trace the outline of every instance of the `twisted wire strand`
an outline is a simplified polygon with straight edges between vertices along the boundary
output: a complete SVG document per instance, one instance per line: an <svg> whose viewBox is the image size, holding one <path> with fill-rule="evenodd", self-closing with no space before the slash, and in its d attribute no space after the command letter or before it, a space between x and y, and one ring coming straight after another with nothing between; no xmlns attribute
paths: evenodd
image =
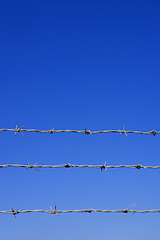
<svg viewBox="0 0 160 240"><path fill-rule="evenodd" d="M93 213L91 212L100 213L133 213L131 214L138 213L160 213L160 209L146 210L130 210L129 208L117 210L109 210L93 209L91 208L87 209L69 210L57 210L55 205L54 209L53 210L51 206L50 209L51 210L44 210L40 209L32 210L16 210L12 208L13 209L9 210L0 211L0 213L7 214L12 214L15 218L17 214L24 213L48 213L53 215L56 214L58 215L62 213Z"/></svg>
<svg viewBox="0 0 160 240"><path fill-rule="evenodd" d="M143 166L138 163L137 165L118 165L114 166L108 165L107 167L106 163L102 165L76 165L68 163L67 164L57 165L38 165L38 163L34 164L32 164L28 163L28 165L14 164L10 164L0 165L0 168L16 167L21 168L27 168L25 169L33 168L39 171L38 168L88 168L101 169L101 170L105 169L107 172L107 169L112 168L124 168L139 169L143 168L144 169L160 169L160 166Z"/></svg>
<svg viewBox="0 0 160 240"><path fill-rule="evenodd" d="M18 126L17 125L15 129L0 129L0 132L8 131L15 132L15 136L19 131L24 137L24 132L29 132L46 133L50 134L57 133L79 133L88 135L92 134L109 133L116 133L125 134L127 137L128 135L126 134L130 133L140 134L151 135L155 136L156 134L160 134L160 131L156 131L154 130L145 132L143 131L139 131L125 130L125 125L124 128L121 130L111 130L97 131L85 130L55 130L54 128L49 130L45 130L29 129L24 129L24 125L22 128L18 128Z"/></svg>

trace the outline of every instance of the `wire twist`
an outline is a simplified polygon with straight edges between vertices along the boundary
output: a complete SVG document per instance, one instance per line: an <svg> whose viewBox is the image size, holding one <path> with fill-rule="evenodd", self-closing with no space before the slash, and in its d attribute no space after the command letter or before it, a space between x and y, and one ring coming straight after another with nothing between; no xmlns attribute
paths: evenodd
<svg viewBox="0 0 160 240"><path fill-rule="evenodd" d="M135 213L160 213L160 209L144 210L130 210L129 207L125 209L115 210L108 210L94 209L90 208L86 209L70 210L57 210L55 205L54 210L50 205L50 210L44 210L40 209L32 210L18 210L18 211L12 208L13 209L9 210L0 211L0 213L7 214L12 214L15 218L17 214L26 213L47 213L52 214L53 217L56 213L58 217L60 215L58 214L65 213L93 213L91 212L98 213L130 213L134 214Z"/></svg>
<svg viewBox="0 0 160 240"><path fill-rule="evenodd" d="M28 170L29 168L33 168L38 171L39 171L39 168L89 168L100 169L102 171L103 169L107 171L107 169L112 168L123 168L140 169L160 169L160 166L144 166L139 164L139 163L136 165L109 165L107 166L105 161L105 164L101 165L78 165L67 163L68 164L56 165L38 165L38 163L34 164L35 165L28 163L28 165L14 164L10 164L0 165L0 168L16 167L19 168L26 168Z"/></svg>
<svg viewBox="0 0 160 240"><path fill-rule="evenodd" d="M79 133L88 135L92 134L109 133L116 133L125 134L128 138L128 133L143 134L147 135L151 135L155 136L155 135L160 133L160 131L156 131L154 130L146 132L140 131L126 130L124 124L124 128L121 130L109 130L97 131L85 130L55 130L54 128L49 130L45 130L29 129L24 129L24 125L22 128L18 128L17 124L15 129L0 129L0 132L8 131L15 132L15 137L19 131L24 137L24 132L29 132L46 133L50 134L57 133Z"/></svg>

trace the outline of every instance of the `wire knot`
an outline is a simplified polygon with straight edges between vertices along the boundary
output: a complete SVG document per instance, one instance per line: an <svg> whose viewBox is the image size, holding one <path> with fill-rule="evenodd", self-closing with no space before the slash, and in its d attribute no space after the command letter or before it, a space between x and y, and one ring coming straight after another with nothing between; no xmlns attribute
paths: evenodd
<svg viewBox="0 0 160 240"><path fill-rule="evenodd" d="M33 168L38 171L39 171L37 168L38 163L37 163L33 165L29 163L28 162L27 171L29 167L30 168Z"/></svg>
<svg viewBox="0 0 160 240"><path fill-rule="evenodd" d="M91 208L90 208L86 210L88 211L86 212L90 213L94 210Z"/></svg>
<svg viewBox="0 0 160 240"><path fill-rule="evenodd" d="M66 164L65 163L65 168L70 168L71 167L70 163Z"/></svg>
<svg viewBox="0 0 160 240"><path fill-rule="evenodd" d="M91 129L87 130L85 128L84 132L87 136L88 135L92 133L90 130Z"/></svg>
<svg viewBox="0 0 160 240"><path fill-rule="evenodd" d="M128 136L125 129L125 124L123 130L120 130L120 134L125 134L127 138Z"/></svg>
<svg viewBox="0 0 160 240"><path fill-rule="evenodd" d="M128 207L127 209L124 209L123 211L124 213L128 213L129 211Z"/></svg>
<svg viewBox="0 0 160 240"><path fill-rule="evenodd" d="M134 214L134 211L130 210L129 207L128 208L123 210L123 213L128 213L129 212L133 214Z"/></svg>
<svg viewBox="0 0 160 240"><path fill-rule="evenodd" d="M135 166L137 169L141 169L142 167L139 163Z"/></svg>
<svg viewBox="0 0 160 240"><path fill-rule="evenodd" d="M56 209L56 205L53 210L51 205L50 207L52 216L54 216L54 214L57 214L58 217L59 215Z"/></svg>
<svg viewBox="0 0 160 240"><path fill-rule="evenodd" d="M56 132L54 130L54 128L48 131L48 132L52 134L52 133Z"/></svg>
<svg viewBox="0 0 160 240"><path fill-rule="evenodd" d="M106 161L105 164L101 166L101 172L104 168L107 172Z"/></svg>
<svg viewBox="0 0 160 240"><path fill-rule="evenodd" d="M153 130L149 133L154 136L155 136L157 132L154 130Z"/></svg>
<svg viewBox="0 0 160 240"><path fill-rule="evenodd" d="M12 207L11 209L12 213L15 218L16 218L16 216L19 212L18 211L13 209Z"/></svg>
<svg viewBox="0 0 160 240"><path fill-rule="evenodd" d="M24 129L24 125L22 128L17 128L19 127L16 125L15 134L16 137L18 131L19 132L22 134L23 137L24 135L22 131L23 127Z"/></svg>

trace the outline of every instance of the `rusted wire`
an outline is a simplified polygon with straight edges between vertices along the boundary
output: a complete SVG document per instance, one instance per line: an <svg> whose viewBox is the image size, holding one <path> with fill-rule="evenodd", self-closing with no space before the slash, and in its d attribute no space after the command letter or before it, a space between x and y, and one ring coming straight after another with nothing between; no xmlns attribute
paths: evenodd
<svg viewBox="0 0 160 240"><path fill-rule="evenodd" d="M143 168L144 169L160 169L160 166L143 166L138 163L137 165L118 165L114 166L108 165L107 167L106 163L102 165L78 165L67 163L68 164L56 165L38 165L38 163L34 164L30 164L30 162L28 165L14 164L10 164L0 165L0 168L16 167L21 168L27 168L25 169L33 168L38 171L39 171L38 168L89 168L100 169L102 171L104 168L107 172L107 169L112 168L124 168L139 169Z"/></svg>
<svg viewBox="0 0 160 240"><path fill-rule="evenodd" d="M55 130L54 128L49 130L45 130L29 129L24 129L24 125L22 128L18 128L17 124L15 129L0 129L0 132L9 131L15 132L15 136L19 131L24 137L24 132L29 132L46 133L50 134L57 133L79 133L88 135L92 134L109 133L116 133L125 134L127 137L128 135L126 134L130 133L140 134L151 135L155 136L155 135L160 133L160 131L156 131L154 130L145 132L143 131L138 131L126 130L125 127L121 130L111 130L97 131L85 130Z"/></svg>
<svg viewBox="0 0 160 240"><path fill-rule="evenodd" d="M54 209L53 210L51 206L50 209L51 210L44 210L40 209L32 210L14 210L13 208L10 210L8 210L0 211L0 213L7 214L12 214L15 218L17 214L24 213L48 213L53 215L56 214L58 215L62 213L93 213L91 212L100 213L133 213L131 214L138 213L160 213L160 209L150 210L130 210L129 208L118 210L106 210L94 209L90 208L88 209L70 210L57 210L55 205Z"/></svg>

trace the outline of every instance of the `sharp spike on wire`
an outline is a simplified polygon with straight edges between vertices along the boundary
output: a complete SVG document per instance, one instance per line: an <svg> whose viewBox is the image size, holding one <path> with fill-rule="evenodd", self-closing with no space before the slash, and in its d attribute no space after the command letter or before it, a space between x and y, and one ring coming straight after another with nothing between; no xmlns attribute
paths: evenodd
<svg viewBox="0 0 160 240"><path fill-rule="evenodd" d="M124 126L123 130L109 130L91 131L90 129L88 130L56 130L54 128L50 130L46 130L28 129L24 129L24 125L22 128L18 128L17 124L15 129L0 129L0 132L8 131L12 131L16 133L14 134L17 135L17 132L22 132L20 133L24 136L23 132L29 132L46 133L50 134L55 133L77 133L89 135L92 134L112 133L118 133L122 134L124 133L127 137L129 133L141 134L150 135L156 136L154 135L160 134L160 131L156 131L154 130L145 132L141 131L130 130L126 130L125 125Z"/></svg>

